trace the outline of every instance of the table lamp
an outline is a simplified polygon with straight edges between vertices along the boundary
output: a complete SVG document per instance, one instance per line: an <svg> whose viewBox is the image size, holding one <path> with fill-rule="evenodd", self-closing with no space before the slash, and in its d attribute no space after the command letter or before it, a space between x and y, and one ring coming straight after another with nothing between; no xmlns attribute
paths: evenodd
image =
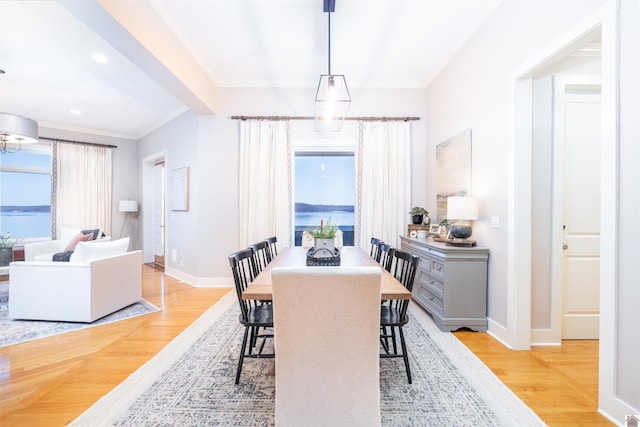
<svg viewBox="0 0 640 427"><path fill-rule="evenodd" d="M472 234L472 228L471 221L478 219L478 204L477 199L470 197L451 196L447 200L447 218L453 221L449 230L449 237L447 240L447 245L458 246L475 246L477 242L468 239Z"/></svg>

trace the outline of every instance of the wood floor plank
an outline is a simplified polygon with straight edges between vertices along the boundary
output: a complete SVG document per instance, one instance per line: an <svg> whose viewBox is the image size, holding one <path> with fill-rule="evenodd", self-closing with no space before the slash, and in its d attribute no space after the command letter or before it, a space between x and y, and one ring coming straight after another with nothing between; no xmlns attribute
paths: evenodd
<svg viewBox="0 0 640 427"><path fill-rule="evenodd" d="M126 320L12 346L0 348L0 425L4 427L64 426L72 421L150 359L231 289L195 288L145 265L143 269L143 297L162 311ZM538 348L528 352L510 351L488 334L470 332L456 332L456 336L466 345L509 387L550 426L608 426L613 424L597 413L597 345L592 342L569 342L558 348Z"/></svg>

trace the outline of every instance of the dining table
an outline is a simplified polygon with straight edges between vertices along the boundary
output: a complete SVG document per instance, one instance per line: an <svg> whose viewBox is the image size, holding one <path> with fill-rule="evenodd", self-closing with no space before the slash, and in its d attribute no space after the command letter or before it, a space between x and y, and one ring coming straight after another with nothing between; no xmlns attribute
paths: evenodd
<svg viewBox="0 0 640 427"><path fill-rule="evenodd" d="M302 267L307 266L307 254L309 248L296 246L284 248L254 279L244 291L242 295L242 300L259 300L268 301L272 300L272 269L278 267ZM381 278L381 300L398 299L411 300L411 292L402 285L396 278L383 268L369 254L359 247L345 246L340 249L340 265L330 268L351 267L366 267L375 266L379 267L382 273ZM307 268L319 268L314 265Z"/></svg>

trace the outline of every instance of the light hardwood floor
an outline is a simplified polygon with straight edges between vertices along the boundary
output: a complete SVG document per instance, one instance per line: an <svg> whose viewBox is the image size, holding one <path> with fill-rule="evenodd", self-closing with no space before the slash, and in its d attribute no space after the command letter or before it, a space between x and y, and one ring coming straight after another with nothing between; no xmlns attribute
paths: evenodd
<svg viewBox="0 0 640 427"><path fill-rule="evenodd" d="M193 288L147 266L143 266L143 297L159 307L162 311L136 318L12 346L0 348L0 425L4 427L17 426L62 426L68 424L157 353L225 294L229 289L205 288ZM522 399L550 426L588 426L612 425L597 412L597 343L585 341L571 342L561 348L542 348L527 352L510 351L486 334L458 331L457 336L470 348Z"/></svg>

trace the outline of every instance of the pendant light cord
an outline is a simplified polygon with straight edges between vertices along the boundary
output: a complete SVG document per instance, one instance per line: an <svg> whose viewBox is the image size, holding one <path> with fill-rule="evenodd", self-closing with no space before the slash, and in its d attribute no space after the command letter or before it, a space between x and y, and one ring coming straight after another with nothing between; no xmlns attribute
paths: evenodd
<svg viewBox="0 0 640 427"><path fill-rule="evenodd" d="M328 75L331 75L331 24L330 19L331 13L329 10L328 15Z"/></svg>

